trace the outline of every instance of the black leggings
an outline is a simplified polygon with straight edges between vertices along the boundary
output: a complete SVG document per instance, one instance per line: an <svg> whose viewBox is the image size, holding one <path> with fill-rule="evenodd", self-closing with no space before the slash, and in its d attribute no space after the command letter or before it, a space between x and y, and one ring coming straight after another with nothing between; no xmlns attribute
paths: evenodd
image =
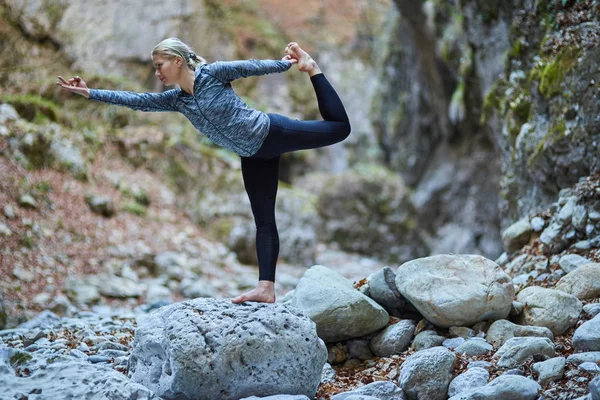
<svg viewBox="0 0 600 400"><path fill-rule="evenodd" d="M297 150L323 147L343 141L350 133L351 129L347 114L339 97L324 75L320 73L310 78L316 94L320 113L325 121L302 121L293 119L277 114L269 113L270 125L269 133L263 144L255 155L248 157L241 157L241 163L244 185L249 197L257 231L256 238L256 246L259 268L259 280L275 281L275 271L279 250L279 238L275 218L275 206L279 175L279 164L280 154Z"/></svg>

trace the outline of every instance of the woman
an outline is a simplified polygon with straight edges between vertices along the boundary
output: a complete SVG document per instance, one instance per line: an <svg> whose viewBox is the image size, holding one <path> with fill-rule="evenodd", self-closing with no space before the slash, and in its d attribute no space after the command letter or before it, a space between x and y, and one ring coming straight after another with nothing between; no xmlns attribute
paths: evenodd
<svg viewBox="0 0 600 400"><path fill-rule="evenodd" d="M143 93L90 89L80 77L76 76L67 81L59 76L58 85L67 90L97 101L124 106L140 111L175 111L183 113L197 129L215 143L240 155L244 186L249 197L257 231L256 244L259 268L259 281L256 288L233 299L234 304L248 301L267 302L271 303L275 301L274 285L276 264L279 252L279 239L275 219L275 201L277 192L280 154L291 151L321 147L337 143L347 138L351 130L347 114L340 99L314 60L295 42L289 43L285 49L286 55L280 60L251 60L208 63L200 57L187 45L176 38L168 38L159 43L151 53L156 76L167 86L174 85L179 87L160 93ZM297 64L298 70L308 74L316 94L320 113L325 121L300 121L277 114L263 112L249 108L233 90L230 82L239 78L287 71L293 64Z"/></svg>

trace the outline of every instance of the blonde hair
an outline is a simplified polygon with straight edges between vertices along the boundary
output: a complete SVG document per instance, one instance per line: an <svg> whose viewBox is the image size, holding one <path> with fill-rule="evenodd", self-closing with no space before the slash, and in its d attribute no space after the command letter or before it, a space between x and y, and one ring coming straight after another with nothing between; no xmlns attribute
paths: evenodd
<svg viewBox="0 0 600 400"><path fill-rule="evenodd" d="M208 63L205 59L197 55L190 46L184 43L179 39L175 37L171 37L162 41L155 46L151 53L151 56L160 55L172 60L175 56L180 56L191 70L195 70L197 66Z"/></svg>

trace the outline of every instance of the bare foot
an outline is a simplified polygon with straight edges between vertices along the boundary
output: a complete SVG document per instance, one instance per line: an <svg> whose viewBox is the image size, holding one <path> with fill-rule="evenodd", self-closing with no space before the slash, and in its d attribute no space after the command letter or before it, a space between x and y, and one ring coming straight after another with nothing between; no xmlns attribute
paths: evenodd
<svg viewBox="0 0 600 400"><path fill-rule="evenodd" d="M241 303L246 301L250 301L270 303L275 303L274 282L270 281L259 281L259 282L256 288L237 297L232 299L232 303Z"/></svg>
<svg viewBox="0 0 600 400"><path fill-rule="evenodd" d="M295 42L290 42L286 48L286 53L298 60L297 66L299 71L307 72L311 77L316 74L321 73L321 71L318 65L310 56L307 52L300 48L300 46Z"/></svg>

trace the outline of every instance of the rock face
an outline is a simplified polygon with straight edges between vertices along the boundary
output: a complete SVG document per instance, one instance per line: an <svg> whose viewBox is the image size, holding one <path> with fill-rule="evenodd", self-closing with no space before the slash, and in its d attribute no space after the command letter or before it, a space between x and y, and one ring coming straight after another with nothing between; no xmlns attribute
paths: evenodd
<svg viewBox="0 0 600 400"><path fill-rule="evenodd" d="M449 350L444 347L433 347L433 348L422 350L408 357L401 367L400 384L408 400L417 400L421 399L436 400L443 400L447 399L448 388L452 377L452 372L457 357Z"/></svg>
<svg viewBox="0 0 600 400"><path fill-rule="evenodd" d="M532 286L524 289L517 295L517 300L525 305L521 319L523 324L527 325L542 326L549 328L554 335L560 335L573 326L577 321L582 309L582 303L575 297L567 293L557 290Z"/></svg>
<svg viewBox="0 0 600 400"><path fill-rule="evenodd" d="M317 336L314 323L299 311L280 304L251 303L234 305L228 300L204 299L200 298L160 308L139 321L129 362L130 377L133 382L141 383L162 397L181 397L201 399L236 399L253 395L264 396L284 393L288 394L305 395L312 398L315 394L327 356L325 345Z"/></svg>
<svg viewBox="0 0 600 400"><path fill-rule="evenodd" d="M508 275L495 263L483 257L474 255L438 255L410 261L400 266L396 272L396 285L401 294L419 310L430 322L441 327L460 326L470 326L480 321L502 319L508 316L514 295L514 288Z"/></svg>
<svg viewBox="0 0 600 400"><path fill-rule="evenodd" d="M308 315L316 324L319 337L328 342L338 341L361 336L375 332L386 326L389 320L389 315L381 306L371 299L353 288L352 284L339 274L323 266L317 265L310 268L299 281L292 298L291 305L298 308Z"/></svg>
<svg viewBox="0 0 600 400"><path fill-rule="evenodd" d="M321 174L312 174L299 183L311 192L318 193L318 209L322 223L319 232L320 239L324 241L336 241L344 250L365 254L376 254L378 258L389 262L400 263L429 253L428 247L422 237L420 226L414 218L414 207L407 187L401 177L386 168L373 164L359 164L350 171L332 176Z"/></svg>

